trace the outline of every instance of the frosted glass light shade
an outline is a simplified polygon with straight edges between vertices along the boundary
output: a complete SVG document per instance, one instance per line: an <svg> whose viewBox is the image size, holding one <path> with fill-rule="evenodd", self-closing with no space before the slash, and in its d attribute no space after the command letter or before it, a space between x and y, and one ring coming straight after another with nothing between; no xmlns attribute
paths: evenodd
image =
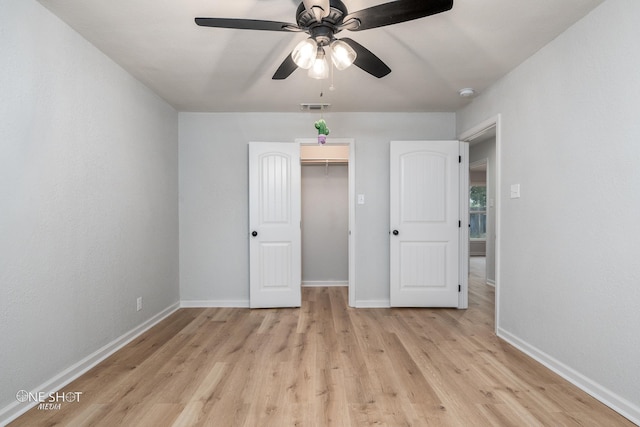
<svg viewBox="0 0 640 427"><path fill-rule="evenodd" d="M308 72L308 76L315 79L327 79L329 76L329 64L326 58L324 50L322 47L318 47L315 61L311 67Z"/></svg>
<svg viewBox="0 0 640 427"><path fill-rule="evenodd" d="M331 51L331 55L332 61L335 67L339 70L343 70L352 65L355 60L357 56L356 52L350 45L343 41L339 40L334 40L330 45Z"/></svg>
<svg viewBox="0 0 640 427"><path fill-rule="evenodd" d="M308 38L299 43L293 50L291 55L294 62L298 67L305 69L310 69L313 65L316 60L317 52L318 47L316 42L313 38Z"/></svg>

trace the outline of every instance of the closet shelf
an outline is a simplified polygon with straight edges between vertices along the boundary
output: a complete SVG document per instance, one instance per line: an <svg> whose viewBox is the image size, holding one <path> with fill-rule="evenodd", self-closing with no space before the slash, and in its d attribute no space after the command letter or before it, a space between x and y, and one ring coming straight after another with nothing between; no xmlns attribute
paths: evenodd
<svg viewBox="0 0 640 427"><path fill-rule="evenodd" d="M312 159L306 158L308 159L301 159L301 164L306 165L329 165L327 164L336 165L344 165L348 164L348 159L342 158L330 158L316 159Z"/></svg>

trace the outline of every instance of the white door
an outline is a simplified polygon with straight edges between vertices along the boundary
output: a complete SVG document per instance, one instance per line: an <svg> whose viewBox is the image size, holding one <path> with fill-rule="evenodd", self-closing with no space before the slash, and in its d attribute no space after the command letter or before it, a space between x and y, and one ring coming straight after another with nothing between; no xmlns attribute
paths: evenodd
<svg viewBox="0 0 640 427"><path fill-rule="evenodd" d="M300 164L299 145L295 143L274 143L250 142L249 148L250 268L250 308L285 307L299 307L301 303L301 241Z"/></svg>
<svg viewBox="0 0 640 427"><path fill-rule="evenodd" d="M459 212L460 190L459 141L392 141L390 155L390 223L391 227L390 242L390 306L403 307L457 307L459 288L459 247L460 217Z"/></svg>

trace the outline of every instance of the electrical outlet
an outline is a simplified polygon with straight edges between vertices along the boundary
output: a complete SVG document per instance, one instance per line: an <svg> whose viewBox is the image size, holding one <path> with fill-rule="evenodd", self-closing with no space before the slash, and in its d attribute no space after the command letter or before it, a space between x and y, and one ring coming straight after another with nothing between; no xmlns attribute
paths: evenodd
<svg viewBox="0 0 640 427"><path fill-rule="evenodd" d="M138 297L136 301L136 307L137 311L141 311L142 309L142 297Z"/></svg>

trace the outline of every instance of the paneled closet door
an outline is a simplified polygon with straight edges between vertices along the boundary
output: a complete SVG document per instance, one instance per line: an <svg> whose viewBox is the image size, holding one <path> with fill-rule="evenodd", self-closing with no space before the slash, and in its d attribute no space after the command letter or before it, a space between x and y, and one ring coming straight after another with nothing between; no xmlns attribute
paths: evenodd
<svg viewBox="0 0 640 427"><path fill-rule="evenodd" d="M250 268L250 308L285 307L299 307L301 303L301 237L300 162L299 145L295 143L276 143L250 142L249 150Z"/></svg>

